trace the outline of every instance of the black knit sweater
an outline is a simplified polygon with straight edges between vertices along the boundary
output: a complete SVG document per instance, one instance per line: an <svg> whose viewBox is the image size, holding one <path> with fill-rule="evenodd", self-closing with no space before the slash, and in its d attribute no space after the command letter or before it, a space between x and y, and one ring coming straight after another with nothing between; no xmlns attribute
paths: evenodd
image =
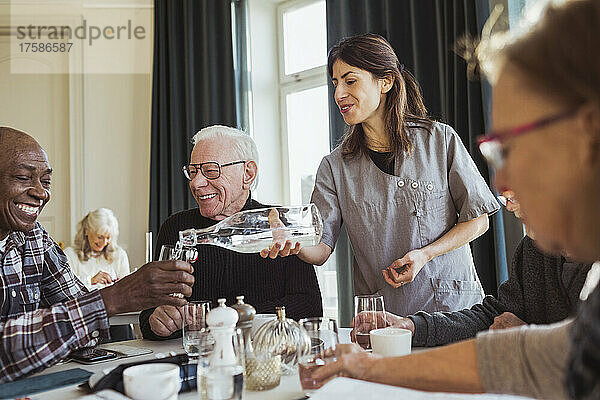
<svg viewBox="0 0 600 400"><path fill-rule="evenodd" d="M210 245L199 245L197 249L199 254L197 261L193 263L195 281L190 301L210 299L215 305L217 298L227 298L227 304L233 304L236 296L245 295L244 301L256 308L257 313L274 313L276 306L286 306L286 316L295 319L309 317L322 316L322 303L320 291L313 266L302 261L296 256L272 259L268 258L264 259L258 254L245 254ZM167 244L175 245L179 231L191 228L204 228L214 225L216 221L203 217L197 207L170 216L160 228L156 248L158 254L162 245ZM140 328L144 338L157 340L177 337L181 335L180 330L169 337L158 337L150 328L149 317L155 309L150 309L142 312L140 316ZM242 210L269 207L249 198Z"/></svg>
<svg viewBox="0 0 600 400"><path fill-rule="evenodd" d="M510 278L499 287L497 298L489 295L484 298L482 303L477 304L470 308L454 312L443 312L427 313L422 311L410 316L415 325L413 340L413 346L438 346L473 337L480 331L489 329L495 317L505 312L511 312L528 324L548 324L560 321L576 314L579 303L579 296L591 265L575 263L567 260L563 257L547 255L539 250L532 239L525 235L519 244L513 257Z"/></svg>

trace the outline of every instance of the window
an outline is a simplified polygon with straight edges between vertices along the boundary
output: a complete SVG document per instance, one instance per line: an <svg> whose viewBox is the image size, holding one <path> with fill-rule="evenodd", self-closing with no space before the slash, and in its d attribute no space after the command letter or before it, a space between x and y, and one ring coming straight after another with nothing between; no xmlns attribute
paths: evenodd
<svg viewBox="0 0 600 400"><path fill-rule="evenodd" d="M316 172L322 158L330 152L329 132L327 74L326 69L327 46L326 25L326 5L324 0L299 0L282 3L278 8L279 64L279 81L281 108L282 112L281 123L284 195L287 204L301 204L310 202ZM337 319L337 284L334 252L325 265L316 268L318 278L323 298L324 315Z"/></svg>
<svg viewBox="0 0 600 400"><path fill-rule="evenodd" d="M492 8L499 5L503 6L504 10L504 15L500 18L506 20L507 24L506 28L512 31L515 30L520 31L523 29L527 29L532 25L536 24L542 15L546 7L551 4L560 4L565 2L567 0L492 0L490 4Z"/></svg>
<svg viewBox="0 0 600 400"><path fill-rule="evenodd" d="M297 1L282 6L280 19L283 50L282 54L284 61L282 67L283 75L287 76L320 67L326 65L326 24L325 1Z"/></svg>

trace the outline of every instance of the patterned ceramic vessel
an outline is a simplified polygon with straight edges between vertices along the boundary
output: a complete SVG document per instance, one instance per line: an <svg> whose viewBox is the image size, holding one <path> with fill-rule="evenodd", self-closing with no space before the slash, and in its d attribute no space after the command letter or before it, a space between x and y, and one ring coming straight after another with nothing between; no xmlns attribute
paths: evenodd
<svg viewBox="0 0 600 400"><path fill-rule="evenodd" d="M255 354L269 354L273 356L281 355L281 372L285 375L293 374L297 370L297 366L299 358L309 353L311 344L310 338L305 330L295 321L285 317L285 307L276 307L277 319L266 323L259 328L255 333L252 339L253 346Z"/></svg>

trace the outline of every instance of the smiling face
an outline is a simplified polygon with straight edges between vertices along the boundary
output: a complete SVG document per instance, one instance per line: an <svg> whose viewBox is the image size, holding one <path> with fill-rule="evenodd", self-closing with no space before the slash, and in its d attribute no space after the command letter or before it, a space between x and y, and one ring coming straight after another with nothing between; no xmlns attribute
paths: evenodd
<svg viewBox="0 0 600 400"><path fill-rule="evenodd" d="M92 251L97 252L101 252L107 247L110 242L112 238L110 234L90 232L86 232L88 242L90 247Z"/></svg>
<svg viewBox="0 0 600 400"><path fill-rule="evenodd" d="M334 97L345 122L349 125L354 125L365 122L368 123L375 119L383 121L384 117L385 92L390 89L386 86L388 83L382 79L375 79L370 72L349 65L343 61L339 59L333 63L332 74L332 81L335 87L335 92Z"/></svg>
<svg viewBox="0 0 600 400"><path fill-rule="evenodd" d="M514 191L523 211L525 223L532 228L536 235L536 240L545 250L555 254L567 253L582 261L593 261L597 256L598 219L593 219L597 215L595 173L598 166L590 152L594 147L589 132L593 129L586 129L582 124L581 111L574 116L530 132L504 141L505 160L502 168L496 172L496 187L500 190L509 189ZM527 77L517 68L509 64L505 66L494 88L493 117L494 129L508 129L567 111L569 106L551 98L548 94L531 89Z"/></svg>
<svg viewBox="0 0 600 400"><path fill-rule="evenodd" d="M192 193L198 204L201 215L216 220L221 220L241 210L249 195L250 187L256 176L256 165L254 161L221 167L221 176L216 179L208 179L199 171L189 184ZM202 140L195 145L190 158L190 164L198 164L208 162L217 162L221 165L236 161L244 160L231 151L233 138L212 138Z"/></svg>
<svg viewBox="0 0 600 400"><path fill-rule="evenodd" d="M33 229L39 214L50 198L51 170L46 154L37 142L32 138L24 133L12 130L7 132L5 128L0 128L0 153L4 154L0 161L0 239L5 238L11 231L19 231L26 232Z"/></svg>

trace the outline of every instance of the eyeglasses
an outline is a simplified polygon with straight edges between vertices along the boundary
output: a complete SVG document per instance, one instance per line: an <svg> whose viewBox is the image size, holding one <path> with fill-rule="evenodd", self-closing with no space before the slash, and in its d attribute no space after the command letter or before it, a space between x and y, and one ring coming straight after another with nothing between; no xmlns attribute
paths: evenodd
<svg viewBox="0 0 600 400"><path fill-rule="evenodd" d="M503 143L506 139L522 135L555 123L572 116L576 113L576 109L565 112L532 122L521 125L511 129L492 132L477 139L479 150L486 160L493 168L497 170L501 168L505 160L505 153Z"/></svg>
<svg viewBox="0 0 600 400"><path fill-rule="evenodd" d="M222 165L217 162L209 162L194 164L190 164L182 168L182 170L187 179L191 181L196 177L199 170L201 171L202 175L206 178L210 180L218 179L221 175L221 168L247 162L242 160L228 163Z"/></svg>

